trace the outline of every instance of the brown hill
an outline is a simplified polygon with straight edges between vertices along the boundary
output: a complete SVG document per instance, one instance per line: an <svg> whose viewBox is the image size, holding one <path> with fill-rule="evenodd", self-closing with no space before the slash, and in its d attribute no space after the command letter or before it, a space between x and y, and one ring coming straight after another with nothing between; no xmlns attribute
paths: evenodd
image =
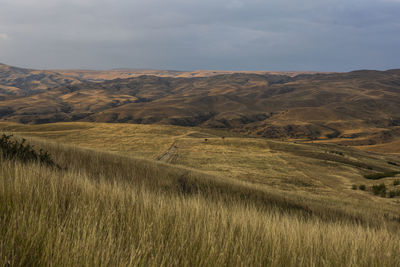
<svg viewBox="0 0 400 267"><path fill-rule="evenodd" d="M179 72L158 72L160 76L146 75L124 79L106 80L110 78L125 76L120 73L134 73L129 70L117 70L109 72L88 72L79 76L75 71L37 71L14 68L2 65L0 69L0 79L2 98L0 102L0 120L27 123L42 123L64 121L122 122L131 123L152 123L223 128L247 134L254 134L270 138L298 139L319 142L333 142L356 146L366 146L381 151L398 153L400 146L398 141L400 136L400 70L378 71L358 71L347 73L311 73L307 74L283 73L235 73L221 74L203 71L204 77L186 77L189 73ZM398 144L392 147L384 144ZM99 82L87 82L95 79Z"/></svg>
<svg viewBox="0 0 400 267"><path fill-rule="evenodd" d="M62 75L70 77L77 78L89 81L102 81L115 79L119 78L123 79L137 77L145 75L148 75L160 77L191 78L198 77L207 77L225 74L233 74L237 73L250 74L256 74L263 75L267 74L276 75L276 74L281 75L295 76L301 74L314 74L318 72L284 72L262 71L231 71L209 70L184 71L168 70L157 70L135 69L115 69L113 70L100 71L88 70L56 70L56 72Z"/></svg>
<svg viewBox="0 0 400 267"><path fill-rule="evenodd" d="M63 85L75 84L84 81L84 79L79 79L75 77L70 77L59 73L54 71L48 71L27 69L14 67L2 64L0 64L0 96L4 98L4 97L9 96L20 96L30 94L34 94L52 87Z"/></svg>

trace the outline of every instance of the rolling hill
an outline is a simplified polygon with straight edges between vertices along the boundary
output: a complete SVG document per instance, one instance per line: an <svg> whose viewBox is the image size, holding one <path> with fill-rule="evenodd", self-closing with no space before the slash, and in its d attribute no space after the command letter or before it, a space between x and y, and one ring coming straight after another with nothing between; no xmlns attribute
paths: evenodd
<svg viewBox="0 0 400 267"><path fill-rule="evenodd" d="M0 72L2 91L0 106L0 120L24 123L41 123L74 121L152 124L164 124L184 126L195 126L224 129L244 134L278 139L332 143L347 145L369 150L390 153L398 153L400 146L400 70L378 71L357 71L346 73L274 73L268 72L234 73L203 72L201 74L167 71L114 70L109 72L83 71L35 71L3 66Z"/></svg>

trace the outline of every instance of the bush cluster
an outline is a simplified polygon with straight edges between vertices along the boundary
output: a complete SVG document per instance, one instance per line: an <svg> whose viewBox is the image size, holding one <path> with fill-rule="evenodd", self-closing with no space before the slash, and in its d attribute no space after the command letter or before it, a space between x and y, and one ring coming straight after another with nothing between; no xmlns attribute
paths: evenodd
<svg viewBox="0 0 400 267"><path fill-rule="evenodd" d="M383 173L376 173L365 175L364 176L365 178L373 180L377 180L382 178L391 177L392 177L400 173L398 172L385 172Z"/></svg>
<svg viewBox="0 0 400 267"><path fill-rule="evenodd" d="M378 185L373 185L372 187L372 191L374 195L380 195L381 197L385 197L386 195L386 191L387 189L384 183L382 183Z"/></svg>
<svg viewBox="0 0 400 267"><path fill-rule="evenodd" d="M378 195L382 197L386 197L393 198L397 196L400 196L400 189L398 190L390 190L387 195L387 190L388 190L385 184L383 183L380 184L371 186L371 190L374 195ZM358 186L354 184L352 186L353 191L358 189L364 191L368 190L367 189L366 185L363 184ZM400 180L394 180L392 184L396 186L400 183Z"/></svg>
<svg viewBox="0 0 400 267"><path fill-rule="evenodd" d="M41 148L38 153L32 145L28 144L25 139L18 140L14 138L10 135L3 134L0 139L0 148L3 158L11 160L18 160L24 163L36 161L48 166L55 167L60 168L52 159L49 153Z"/></svg>
<svg viewBox="0 0 400 267"><path fill-rule="evenodd" d="M368 188L365 187L367 186L363 184L358 186L355 184L352 185L352 190L357 190L358 189L364 191Z"/></svg>
<svg viewBox="0 0 400 267"><path fill-rule="evenodd" d="M400 190L393 190L389 192L389 197L392 198L396 196L400 196Z"/></svg>

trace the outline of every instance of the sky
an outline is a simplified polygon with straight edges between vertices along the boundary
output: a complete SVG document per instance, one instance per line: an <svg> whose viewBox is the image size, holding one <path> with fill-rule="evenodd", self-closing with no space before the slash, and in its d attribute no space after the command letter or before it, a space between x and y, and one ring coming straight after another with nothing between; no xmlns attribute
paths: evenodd
<svg viewBox="0 0 400 267"><path fill-rule="evenodd" d="M23 67L42 69L98 69L131 68L182 70L194 70L205 69L214 70L347 71L359 69L375 69L382 70L400 68L400 0L124 0L0 0L0 63Z"/></svg>

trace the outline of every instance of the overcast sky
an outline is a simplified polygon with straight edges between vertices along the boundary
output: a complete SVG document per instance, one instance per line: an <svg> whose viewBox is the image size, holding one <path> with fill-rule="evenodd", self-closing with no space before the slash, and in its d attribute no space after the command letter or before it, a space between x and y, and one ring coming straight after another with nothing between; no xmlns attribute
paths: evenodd
<svg viewBox="0 0 400 267"><path fill-rule="evenodd" d="M400 0L0 0L0 63L35 68L81 68L86 69L143 68L188 70L205 69L238 70L295 70L346 71L358 69L382 69L400 68Z"/></svg>

